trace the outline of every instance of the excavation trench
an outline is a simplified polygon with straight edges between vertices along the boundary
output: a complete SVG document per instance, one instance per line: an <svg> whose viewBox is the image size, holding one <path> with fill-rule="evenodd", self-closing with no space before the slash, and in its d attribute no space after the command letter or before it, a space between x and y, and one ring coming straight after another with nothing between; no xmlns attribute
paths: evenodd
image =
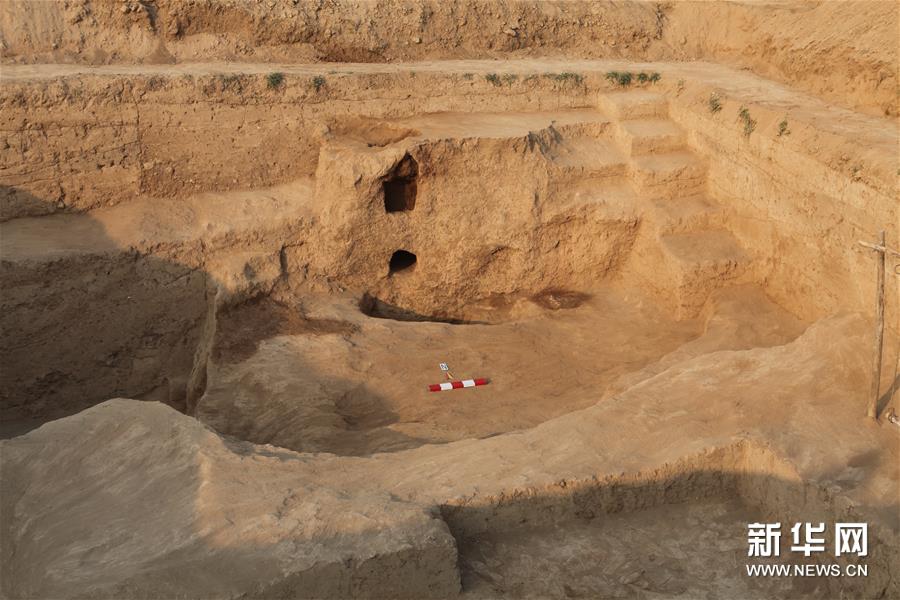
<svg viewBox="0 0 900 600"><path fill-rule="evenodd" d="M1 238L2 420L36 424L94 409L9 442L23 494L10 500L3 527L19 536L8 563L25 577L13 595L27 596L49 581L78 596L103 596L87 579L141 596L204 595L241 596L316 596L428 594L436 580L451 597L459 573L464 597L707 597L888 595L898 545L882 524L895 522L895 445L880 453L886 434L854 420L865 341L851 320L800 335L835 314L871 310L870 257L847 254L862 234L896 222L895 137L884 124L821 105L774 84L710 64L661 66L662 81L609 82L604 61L585 73L546 73L564 63L527 60L502 80L489 60L475 67L427 64L417 77L408 65L323 77L311 66L231 77L186 63L149 75L98 68L76 85L21 75L5 87L10 136ZM872 521L868 578L756 581L741 577L748 522ZM432 393L434 383L477 378L488 384ZM122 528L134 527L158 554L134 546ZM90 488L117 492L87 496L69 482L82 478ZM117 397L164 402L191 417L152 403L105 400ZM788 105L793 135L777 131ZM115 469L91 469L112 457ZM149 518L132 523L138 505Z"/></svg>
<svg viewBox="0 0 900 600"><path fill-rule="evenodd" d="M8 282L3 326L26 345L9 349L5 412L16 419L52 420L115 396L161 401L204 420L228 435L298 450L365 454L526 429L597 401L612 382L657 360L702 333L701 311L715 290L753 280L749 257L718 220L713 203L680 202L682 195L698 194L705 175L703 160L688 150L684 136L669 134L664 148L642 147L640 151L679 151L647 166L644 155L629 155L608 109L562 109L554 111L426 114L395 121L343 118L316 144L315 176L271 188L180 196L172 190L86 213L17 218L4 225L4 284ZM491 385L438 399L422 392L445 376L434 367L448 362L454 376L491 378ZM663 96L640 94L629 100L640 114L665 115ZM308 297L323 293L334 295L334 306L311 316L302 307ZM648 204L650 197L693 210L678 220ZM379 423L366 441L346 442L345 430L364 431L362 423ZM53 203L12 188L10 196L45 209ZM354 314L336 314L343 294L359 295ZM36 297L32 286L44 277L55 283ZM612 290L614 283L637 290L626 294ZM353 411L351 399L365 408Z"/></svg>

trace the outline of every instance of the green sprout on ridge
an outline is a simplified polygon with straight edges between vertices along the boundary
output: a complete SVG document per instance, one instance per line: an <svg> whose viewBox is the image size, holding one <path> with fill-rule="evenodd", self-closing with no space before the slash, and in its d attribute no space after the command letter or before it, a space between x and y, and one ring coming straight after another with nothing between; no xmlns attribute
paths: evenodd
<svg viewBox="0 0 900 600"><path fill-rule="evenodd" d="M749 110L743 105L739 110L738 114L740 119L743 123L743 131L745 136L749 137L751 133L755 130L757 123L751 116Z"/></svg>
<svg viewBox="0 0 900 600"><path fill-rule="evenodd" d="M791 134L788 128L788 122L786 118L779 123L778 128L777 136L780 137Z"/></svg>

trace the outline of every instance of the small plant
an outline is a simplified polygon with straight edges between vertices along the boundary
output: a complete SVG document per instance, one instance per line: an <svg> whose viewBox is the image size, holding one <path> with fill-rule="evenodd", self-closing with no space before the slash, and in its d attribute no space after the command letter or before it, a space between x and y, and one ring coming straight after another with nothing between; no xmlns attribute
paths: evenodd
<svg viewBox="0 0 900 600"><path fill-rule="evenodd" d="M468 80L469 81L473 79L474 75L471 73L464 73L463 76L462 76L464 80Z"/></svg>
<svg viewBox="0 0 900 600"><path fill-rule="evenodd" d="M639 83L646 83L648 82L650 78L648 74L642 71L642 72L638 73L637 75L637 79Z"/></svg>
<svg viewBox="0 0 900 600"><path fill-rule="evenodd" d="M571 72L564 72L560 73L544 73L543 77L551 79L557 82L561 82L572 81L578 84L582 83L584 79L583 75L577 73Z"/></svg>
<svg viewBox="0 0 900 600"><path fill-rule="evenodd" d="M719 97L715 92L709 96L708 104L710 112L714 114L719 112L722 110L722 106L721 101Z"/></svg>
<svg viewBox="0 0 900 600"><path fill-rule="evenodd" d="M755 130L757 123L751 116L749 110L743 105L739 110L738 114L740 119L743 123L743 132L745 136L749 137L751 133Z"/></svg>
<svg viewBox="0 0 900 600"><path fill-rule="evenodd" d="M165 79L160 76L151 76L147 81L147 88L152 91L160 89L165 86Z"/></svg>
<svg viewBox="0 0 900 600"><path fill-rule="evenodd" d="M610 71L605 74L606 79L614 82L623 87L630 85L634 77L631 72L626 72ZM641 80L640 73L638 77L639 82ZM646 77L646 73L642 75Z"/></svg>
<svg viewBox="0 0 900 600"><path fill-rule="evenodd" d="M757 122L752 119L747 119L744 123L743 132L745 136L749 137L751 133L755 130Z"/></svg>
<svg viewBox="0 0 900 600"><path fill-rule="evenodd" d="M326 80L324 76L318 75L312 78L312 85L316 92L326 85Z"/></svg>
<svg viewBox="0 0 900 600"><path fill-rule="evenodd" d="M266 79L268 88L273 89L279 88L283 84L284 80L284 74L280 72L274 72L267 75Z"/></svg>
<svg viewBox="0 0 900 600"><path fill-rule="evenodd" d="M486 75L485 74L485 79L493 85L496 86L500 86L501 82L500 77L495 73L491 73Z"/></svg>
<svg viewBox="0 0 900 600"><path fill-rule="evenodd" d="M518 79L518 75L515 74L505 73L502 78L504 82L505 83L509 85L510 85Z"/></svg>
<svg viewBox="0 0 900 600"><path fill-rule="evenodd" d="M217 74L207 83L203 85L203 93L210 94L220 93L225 91L229 91L240 94L242 92L241 79L239 75L229 74Z"/></svg>
<svg viewBox="0 0 900 600"><path fill-rule="evenodd" d="M780 137L791 134L788 126L788 122L786 118L779 123L778 128L777 136Z"/></svg>
<svg viewBox="0 0 900 600"><path fill-rule="evenodd" d="M679 93L683 92L683 91L685 87L685 80L683 79L679 79L676 85L677 91Z"/></svg>
<svg viewBox="0 0 900 600"><path fill-rule="evenodd" d="M649 79L650 83L655 83L661 80L661 74L657 72L654 72L649 75Z"/></svg>

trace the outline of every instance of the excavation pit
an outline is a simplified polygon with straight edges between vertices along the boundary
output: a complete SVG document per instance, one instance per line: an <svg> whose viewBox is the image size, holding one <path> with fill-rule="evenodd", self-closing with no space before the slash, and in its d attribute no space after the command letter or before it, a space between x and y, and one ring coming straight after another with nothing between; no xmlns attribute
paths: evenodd
<svg viewBox="0 0 900 600"><path fill-rule="evenodd" d="M589 299L589 295L578 292L566 290L545 290L531 298L532 301L544 308L552 310L569 309L576 308Z"/></svg>
<svg viewBox="0 0 900 600"><path fill-rule="evenodd" d="M453 317L448 315L437 314L429 315L420 314L412 310L400 307L381 300L367 293L362 296L359 305L360 311L370 317L400 321L419 322L430 322L454 324L485 324L487 322Z"/></svg>
<svg viewBox="0 0 900 600"><path fill-rule="evenodd" d="M560 8L571 20L505 3L487 31L468 3L400 14L374 4L363 28L349 29L345 2L280 15L238 0L222 13L200 3L133 3L109 11L89 0L80 4L12 2L0 15L4 52L0 107L6 137L0 166L1 418L0 596L12 598L261 598L897 597L897 434L882 416L898 383L887 368L878 387L879 422L864 419L871 398L874 257L859 244L896 222L897 128L888 48L898 47L869 23L894 23L893 13L823 2L797 11L730 3L728 12L773 42L763 64L740 64L759 53L738 35L726 57L716 39L680 41L709 19L683 20L705 9L696 3L613 3L599 17L574 2ZM761 581L745 577L748 523L781 521L784 543L794 522L867 522L871 541L868 577ZM858 30L864 14L867 36L811 35L790 42L771 24L841 23ZM884 365L897 361L896 292L887 270ZM431 392L433 383L488 378L490 385ZM797 79L795 64L829 63L827 76ZM116 46L122 30L138 37ZM589 57L615 48L616 59Z"/></svg>
<svg viewBox="0 0 900 600"><path fill-rule="evenodd" d="M677 321L635 289L610 286L587 293L554 289L534 295L516 295L448 314L427 315L399 307L368 293L339 311L333 297L323 295L303 308L308 314L281 321L282 327L264 326L272 310L282 315L285 308L256 305L257 316L248 312L252 305L222 320L215 348L234 348L225 360L214 354L213 379L196 405L195 416L225 435L258 443L267 443L298 451L364 456L468 439L483 439L532 428L587 407L627 385L632 377L651 377L656 362L681 348L785 343L802 330L796 320L751 288L717 296L705 317ZM428 392L426 386L446 379L436 365L447 362L455 378L489 377L492 385L437 394ZM752 310L762 327L734 338L729 332ZM233 356L252 341L254 354Z"/></svg>

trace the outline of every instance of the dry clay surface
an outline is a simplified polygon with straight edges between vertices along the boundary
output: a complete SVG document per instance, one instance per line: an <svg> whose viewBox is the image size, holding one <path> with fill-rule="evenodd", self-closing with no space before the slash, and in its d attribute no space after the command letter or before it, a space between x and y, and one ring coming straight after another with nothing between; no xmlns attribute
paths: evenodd
<svg viewBox="0 0 900 600"><path fill-rule="evenodd" d="M867 371L865 322L847 315L818 322L792 342L775 347L711 352L681 361L603 401L520 432L361 457L301 453L222 438L195 420L160 404L115 399L2 444L4 493L2 514L3 554L3 589L9 597L156 596L174 594L232 596L376 596L449 597L461 589L456 547L463 551L463 584L474 597L521 589L523 573L502 575L524 559L539 567L553 554L553 536L542 535L540 527L566 522L589 534L577 521L599 519L589 527L604 527L604 514L704 498L722 498L725 524L763 513L774 517L868 521L870 529L869 577L862 581L843 580L840 585L864 595L889 597L897 593L888 565L896 563L898 521L896 503L898 446L896 432L870 425L859 417ZM675 578L659 579L612 567L586 578L570 568L569 588L547 588L555 579L536 581L550 597L567 597L582 584L609 590L621 584L658 592L680 592L695 573L670 572ZM532 530L543 541L528 545L528 554L503 555ZM634 552L653 552L654 540L630 532ZM738 591L753 590L732 571L719 585ZM629 527L609 521L610 535L621 536ZM649 528L661 518L650 513L641 521ZM823 589L794 589L820 598ZM577 553L585 541L567 547Z"/></svg>

